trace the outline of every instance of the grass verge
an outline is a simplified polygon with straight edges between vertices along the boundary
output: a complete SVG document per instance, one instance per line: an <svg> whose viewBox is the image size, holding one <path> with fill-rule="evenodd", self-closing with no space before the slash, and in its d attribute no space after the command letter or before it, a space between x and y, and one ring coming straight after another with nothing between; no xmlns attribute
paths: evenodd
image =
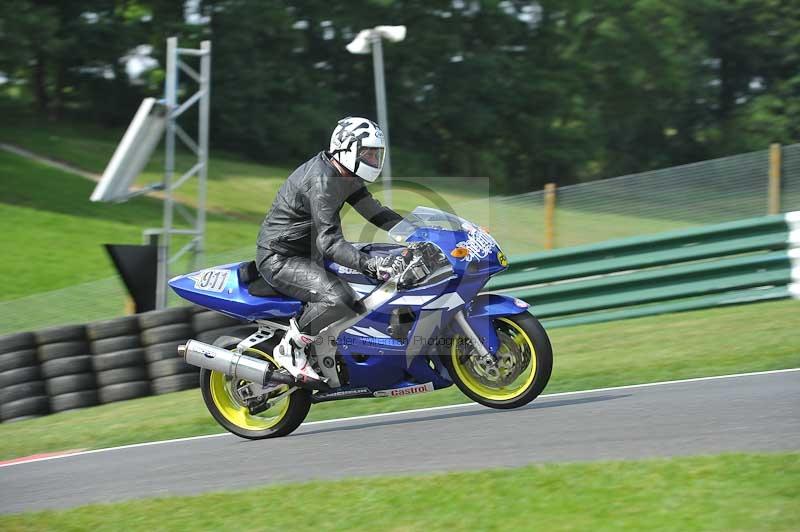
<svg viewBox="0 0 800 532"><path fill-rule="evenodd" d="M313 482L197 496L137 500L123 503L90 505L65 511L50 511L0 517L0 528L7 530L118 530L122 522L127 530L221 530L229 527L232 518L252 529L347 530L617 530L795 530L800 519L800 453L784 454L733 454L652 460L539 465L513 469L400 477L355 479L331 482Z"/></svg>
<svg viewBox="0 0 800 532"><path fill-rule="evenodd" d="M676 314L553 330L550 333L554 349L554 371L546 393L744 372L800 367L800 330L795 325L800 303L792 300ZM207 412L197 389L163 396L151 397L58 414L0 426L0 460L40 452L82 448L97 448L140 442L222 432ZM468 402L455 386L435 393L398 398L360 399L314 405L308 420L318 420Z"/></svg>
<svg viewBox="0 0 800 532"><path fill-rule="evenodd" d="M102 246L106 243L142 243L142 229L161 226L162 202L149 198L138 198L123 204L99 204L88 201L95 183L80 177L30 161L21 157L0 151L0 220L8 224L9 230L0 232L0 246L5 252L0 265L0 278L15 280L6 284L0 299L13 299L29 294L114 276L114 269ZM258 225L220 215L209 215L207 245L210 252L224 251L246 243L254 246Z"/></svg>

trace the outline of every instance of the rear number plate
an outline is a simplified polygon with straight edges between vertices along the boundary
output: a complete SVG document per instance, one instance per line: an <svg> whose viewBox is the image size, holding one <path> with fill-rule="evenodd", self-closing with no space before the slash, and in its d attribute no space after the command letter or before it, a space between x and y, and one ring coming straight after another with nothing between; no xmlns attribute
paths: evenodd
<svg viewBox="0 0 800 532"><path fill-rule="evenodd" d="M230 271L222 269L208 269L189 276L195 281L194 288L196 289L213 292L222 292L226 286Z"/></svg>

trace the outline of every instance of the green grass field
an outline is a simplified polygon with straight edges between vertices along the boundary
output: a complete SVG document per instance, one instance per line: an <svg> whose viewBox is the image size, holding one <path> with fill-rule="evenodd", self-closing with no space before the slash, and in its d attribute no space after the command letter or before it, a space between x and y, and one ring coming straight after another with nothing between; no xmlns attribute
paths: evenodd
<svg viewBox="0 0 800 532"><path fill-rule="evenodd" d="M521 468L411 476L354 479L261 487L253 489L196 496L147 499L111 504L96 504L63 511L39 512L0 517L0 528L7 531L38 530L118 530L122 525L127 530L224 530L234 521L250 530L530 530L763 530L768 531L796 530L800 519L800 453L776 454L733 454L650 460L536 465Z"/></svg>
<svg viewBox="0 0 800 532"><path fill-rule="evenodd" d="M123 204L97 204L88 200L94 185L91 181L0 151L0 218L9 229L0 233L0 245L4 251L4 259L0 264L0 278L16 280L6 285L0 299L13 299L29 294L114 276L114 270L102 247L103 243L141 243L143 228L161 226L161 203L155 199L141 197ZM210 252L219 252L248 242L254 243L258 228L255 224L225 216L211 214L208 220L208 247Z"/></svg>
<svg viewBox="0 0 800 532"><path fill-rule="evenodd" d="M554 350L554 369L547 393L734 373L800 367L800 329L794 326L800 304L794 300L718 309L559 329L550 332ZM198 389L163 396L156 396L56 414L44 417L0 426L0 459L58 450L96 448L140 442L222 432L206 411ZM469 402L455 387L433 393L399 398L360 399L314 405L308 419L317 420Z"/></svg>

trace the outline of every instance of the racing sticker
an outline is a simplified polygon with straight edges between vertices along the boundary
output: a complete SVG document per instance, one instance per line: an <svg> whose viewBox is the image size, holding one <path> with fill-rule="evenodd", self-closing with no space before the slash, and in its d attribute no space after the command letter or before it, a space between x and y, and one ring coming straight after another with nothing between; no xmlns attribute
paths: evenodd
<svg viewBox="0 0 800 532"><path fill-rule="evenodd" d="M351 275L360 274L361 272L351 268L337 264L337 269L338 273L343 274L349 274Z"/></svg>
<svg viewBox="0 0 800 532"><path fill-rule="evenodd" d="M434 391L434 387L431 381L427 383L413 386L386 390L379 390L372 393L376 397L394 397L429 392Z"/></svg>
<svg viewBox="0 0 800 532"><path fill-rule="evenodd" d="M497 245L496 241L487 233L477 228L470 226L468 230L468 235L467 240L457 243L456 247L466 248L468 252L462 260L470 262L477 259L484 259Z"/></svg>
<svg viewBox="0 0 800 532"><path fill-rule="evenodd" d="M194 288L200 290L212 292L222 292L226 286L230 271L225 269L207 269L188 276L191 279L195 281Z"/></svg>
<svg viewBox="0 0 800 532"><path fill-rule="evenodd" d="M505 255L502 251L498 251L497 253L497 257L498 261L501 266L506 267L508 266L508 261Z"/></svg>

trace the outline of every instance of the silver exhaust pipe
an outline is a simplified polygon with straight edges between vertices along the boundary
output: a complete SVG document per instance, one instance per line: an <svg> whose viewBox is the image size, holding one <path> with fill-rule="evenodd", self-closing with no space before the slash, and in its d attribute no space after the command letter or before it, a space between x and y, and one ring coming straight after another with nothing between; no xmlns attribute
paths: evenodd
<svg viewBox="0 0 800 532"><path fill-rule="evenodd" d="M294 377L285 373L273 371L269 363L261 359L231 351L195 340L190 340L184 345L178 346L178 354L189 364L202 368L223 373L234 378L254 382L264 386L269 384L280 383L292 385L296 384Z"/></svg>

